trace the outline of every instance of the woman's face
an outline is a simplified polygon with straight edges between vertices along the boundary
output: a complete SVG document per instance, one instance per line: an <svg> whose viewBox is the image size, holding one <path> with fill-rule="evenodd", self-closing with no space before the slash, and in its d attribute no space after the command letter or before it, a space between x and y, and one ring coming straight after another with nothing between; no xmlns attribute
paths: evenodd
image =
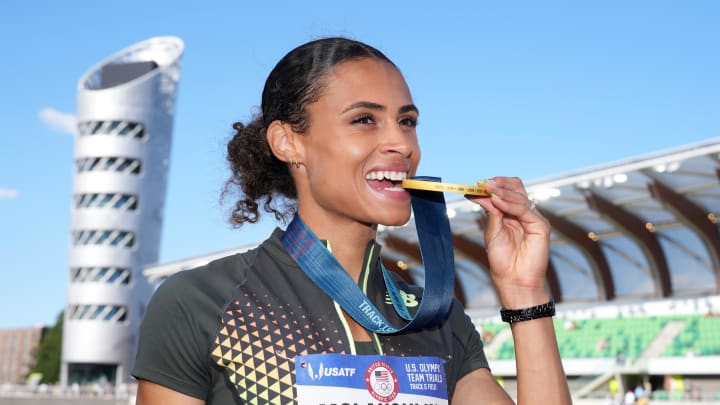
<svg viewBox="0 0 720 405"><path fill-rule="evenodd" d="M298 138L302 144L304 172L298 198L300 215L305 218L310 216L339 225L345 220L368 224L403 225L410 219L410 196L401 186L401 180L415 174L420 158L416 132L418 113L404 79L398 70L388 63L367 58L342 62L323 78L324 86L317 101L306 106L309 124L306 133Z"/></svg>

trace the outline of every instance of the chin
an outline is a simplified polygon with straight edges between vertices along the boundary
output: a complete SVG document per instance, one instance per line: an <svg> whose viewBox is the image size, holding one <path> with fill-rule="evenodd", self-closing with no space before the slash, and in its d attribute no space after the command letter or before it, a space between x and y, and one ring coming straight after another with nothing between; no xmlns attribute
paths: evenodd
<svg viewBox="0 0 720 405"><path fill-rule="evenodd" d="M377 223L386 226L401 226L405 225L409 222L410 218L410 211L401 215L391 215L385 216Z"/></svg>

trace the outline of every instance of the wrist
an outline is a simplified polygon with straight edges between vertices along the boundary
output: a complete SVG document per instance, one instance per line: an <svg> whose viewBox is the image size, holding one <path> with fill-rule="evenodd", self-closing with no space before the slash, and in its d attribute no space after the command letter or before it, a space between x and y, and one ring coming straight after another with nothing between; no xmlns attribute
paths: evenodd
<svg viewBox="0 0 720 405"><path fill-rule="evenodd" d="M514 323L528 321L541 318L552 317L555 315L555 307L554 302L551 298L547 303L520 309L501 309L500 313L502 321L512 324Z"/></svg>
<svg viewBox="0 0 720 405"><path fill-rule="evenodd" d="M513 287L497 288L499 302L503 309L517 309L526 308L546 303L550 300L550 294L546 291L544 287L534 287L528 288L524 287L512 286Z"/></svg>

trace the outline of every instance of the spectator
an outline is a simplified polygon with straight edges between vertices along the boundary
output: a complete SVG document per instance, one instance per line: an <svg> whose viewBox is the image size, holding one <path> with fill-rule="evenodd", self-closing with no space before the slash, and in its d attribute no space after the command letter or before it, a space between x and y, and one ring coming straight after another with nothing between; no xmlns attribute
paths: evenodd
<svg viewBox="0 0 720 405"><path fill-rule="evenodd" d="M625 395L623 404L626 405L633 405L635 402L636 398L634 393L633 393L632 389L628 389Z"/></svg>

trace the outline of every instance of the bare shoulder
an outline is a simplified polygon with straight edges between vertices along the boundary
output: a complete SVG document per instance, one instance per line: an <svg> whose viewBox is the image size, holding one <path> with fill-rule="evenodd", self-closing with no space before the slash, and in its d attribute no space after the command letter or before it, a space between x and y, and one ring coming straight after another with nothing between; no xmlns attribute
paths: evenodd
<svg viewBox="0 0 720 405"><path fill-rule="evenodd" d="M159 405L166 404L189 405L202 405L206 401L186 395L161 385L145 380L141 380L139 381L136 405Z"/></svg>
<svg viewBox="0 0 720 405"><path fill-rule="evenodd" d="M480 398L483 404L498 404L496 405L515 404L510 397L498 383L495 378L488 369L482 368L474 371L466 375L459 380L456 386L452 402L455 405L472 405L477 404Z"/></svg>

